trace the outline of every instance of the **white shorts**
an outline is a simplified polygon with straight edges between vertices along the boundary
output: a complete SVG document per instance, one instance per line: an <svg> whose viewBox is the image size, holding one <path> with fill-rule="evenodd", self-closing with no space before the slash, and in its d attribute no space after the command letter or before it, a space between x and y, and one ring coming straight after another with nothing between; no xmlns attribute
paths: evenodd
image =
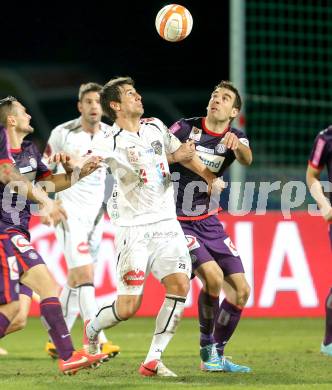
<svg viewBox="0 0 332 390"><path fill-rule="evenodd" d="M183 273L190 277L191 273L191 261L184 234L178 221L173 219L146 225L127 227L116 227L115 240L115 245L117 256L117 265L116 269L117 279L117 287L118 295L142 295L147 277L151 271L160 282L165 277L174 273Z"/></svg>
<svg viewBox="0 0 332 390"><path fill-rule="evenodd" d="M97 216L84 215L84 210L82 210L82 215L80 216L68 213L68 218L65 224L58 224L55 229L55 234L64 254L68 269L71 269L85 265L92 264L97 261L98 253L102 238L103 233L104 219L103 212Z"/></svg>

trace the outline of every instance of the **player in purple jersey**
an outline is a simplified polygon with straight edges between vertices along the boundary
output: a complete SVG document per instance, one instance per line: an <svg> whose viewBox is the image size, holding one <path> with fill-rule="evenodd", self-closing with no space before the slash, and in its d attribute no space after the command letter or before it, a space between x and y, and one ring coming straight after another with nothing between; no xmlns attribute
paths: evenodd
<svg viewBox="0 0 332 390"><path fill-rule="evenodd" d="M199 294L198 307L199 311L201 370L208 371L249 372L251 368L232 363L224 357L224 348L235 330L250 293L250 288L245 277L242 262L233 244L223 228L217 216L220 210L219 205L219 196L214 200L207 194L206 187L195 184L201 179L195 173L178 164L171 164L171 172L181 174L177 180L178 192L176 202L178 219L186 236L192 260L193 271L203 283L203 287ZM241 108L241 98L236 88L229 81L223 81L215 87L207 107L207 116L180 120L171 126L170 130L183 142L194 139L197 153L205 164L217 177L221 177L225 171L236 159L243 165L250 165L252 161L252 155L247 136L241 130L231 127L231 122L238 114ZM219 296L223 286L226 296L220 305Z"/></svg>
<svg viewBox="0 0 332 390"><path fill-rule="evenodd" d="M12 292L8 283L8 270L3 272L4 296L7 302L13 294L13 300L17 301L18 295L18 280L26 286L38 293L41 299L40 304L41 318L51 337L56 345L60 355L59 368L64 374L75 373L80 369L89 367L107 356L103 355L92 356L83 352L78 352L74 350L70 335L66 326L59 301L56 295L56 287L53 279L42 259L30 244L29 239L28 225L31 213L31 204L22 193L16 194L13 188L0 184L0 196L2 204L0 216L0 229L9 239L17 261L11 256L14 262L9 268L9 274L16 282ZM61 190L67 188L71 185L71 175L66 174L58 175L51 175L41 161L41 155L32 143L22 140L34 130L30 125L31 116L27 114L24 106L11 96L0 101L0 123L6 124L9 144L12 151L10 162L15 164L17 169L29 184L42 178L53 184L53 191ZM10 331L9 323L16 319L12 315L5 325L0 328L0 338ZM16 187L20 187L20 183L16 183ZM0 255L4 258L0 249Z"/></svg>
<svg viewBox="0 0 332 390"><path fill-rule="evenodd" d="M329 235L331 246L332 248L332 230L331 226L332 218L332 195L330 190L329 193L329 201L325 196L320 181L320 176L322 171L326 166L328 175L328 179L331 184L332 180L332 125L326 129L320 132L315 139L308 163L306 175L307 184L311 194L317 203L323 217L329 224ZM325 320L325 335L320 350L324 355L332 356L332 288L331 288L326 298L325 305L325 311L326 315Z"/></svg>

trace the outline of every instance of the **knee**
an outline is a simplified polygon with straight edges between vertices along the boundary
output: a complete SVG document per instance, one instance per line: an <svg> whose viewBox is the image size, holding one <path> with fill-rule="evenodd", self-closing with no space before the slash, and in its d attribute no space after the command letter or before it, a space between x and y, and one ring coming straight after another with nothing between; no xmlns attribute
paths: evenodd
<svg viewBox="0 0 332 390"><path fill-rule="evenodd" d="M218 274L211 274L207 277L206 277L203 283L205 289L207 293L209 293L215 296L219 296L219 295L221 291L223 280L223 276Z"/></svg>
<svg viewBox="0 0 332 390"><path fill-rule="evenodd" d="M118 298L116 309L118 315L121 319L122 320L127 320L135 315L135 314L138 310L140 306L140 301L139 297L134 296L124 299Z"/></svg>
<svg viewBox="0 0 332 390"><path fill-rule="evenodd" d="M170 294L182 297L186 297L189 291L190 285L189 279L187 278L182 278L177 281L176 282L166 286L167 293Z"/></svg>
<svg viewBox="0 0 332 390"><path fill-rule="evenodd" d="M68 283L70 287L74 288L80 285L88 283L92 283L94 282L94 278L93 271L92 267L85 266L83 267L79 267L76 269L72 269L69 274L68 277Z"/></svg>
<svg viewBox="0 0 332 390"><path fill-rule="evenodd" d="M13 332L18 331L23 329L26 327L27 323L27 317L19 315L19 316L16 317L10 325L12 333Z"/></svg>
<svg viewBox="0 0 332 390"><path fill-rule="evenodd" d="M250 295L250 287L249 285L245 285L240 289L238 290L236 296L237 294L237 305L244 307L248 300Z"/></svg>

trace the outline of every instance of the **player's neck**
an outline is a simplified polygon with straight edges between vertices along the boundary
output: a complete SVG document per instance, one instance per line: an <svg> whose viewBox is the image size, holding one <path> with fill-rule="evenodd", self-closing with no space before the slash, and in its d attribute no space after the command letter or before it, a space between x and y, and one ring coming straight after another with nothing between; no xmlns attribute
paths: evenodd
<svg viewBox="0 0 332 390"><path fill-rule="evenodd" d="M15 127L12 127L8 126L7 133L10 146L11 149L20 149L24 138L26 134L16 132Z"/></svg>
<svg viewBox="0 0 332 390"><path fill-rule="evenodd" d="M226 130L230 125L230 124L229 120L223 121L218 121L212 120L207 117L205 119L205 125L207 129L214 133L221 134L225 132Z"/></svg>
<svg viewBox="0 0 332 390"><path fill-rule="evenodd" d="M128 118L123 118L117 118L116 120L116 124L121 128L130 132L137 133L139 130L140 121L140 117Z"/></svg>
<svg viewBox="0 0 332 390"><path fill-rule="evenodd" d="M88 133L93 135L94 134L99 131L100 127L100 122L97 122L92 124L88 122L82 118L81 121L81 125L84 131Z"/></svg>

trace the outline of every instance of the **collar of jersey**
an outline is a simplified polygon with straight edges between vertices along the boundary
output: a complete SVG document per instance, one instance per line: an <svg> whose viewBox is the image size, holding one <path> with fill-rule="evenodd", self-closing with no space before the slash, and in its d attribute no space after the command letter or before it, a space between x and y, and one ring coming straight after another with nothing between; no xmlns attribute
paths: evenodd
<svg viewBox="0 0 332 390"><path fill-rule="evenodd" d="M230 126L227 127L223 133L216 133L209 130L206 126L206 117L203 117L202 120L202 127L204 131L205 132L210 135L213 136L217 137L221 137L225 135L230 129Z"/></svg>

